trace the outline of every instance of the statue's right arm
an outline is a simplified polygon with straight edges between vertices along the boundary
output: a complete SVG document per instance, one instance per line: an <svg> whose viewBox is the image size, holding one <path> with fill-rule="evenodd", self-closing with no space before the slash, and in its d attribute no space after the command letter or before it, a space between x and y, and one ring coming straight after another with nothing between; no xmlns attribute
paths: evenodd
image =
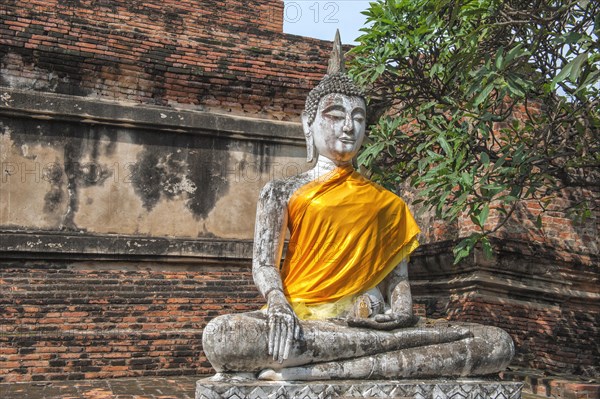
<svg viewBox="0 0 600 399"><path fill-rule="evenodd" d="M281 277L279 269L283 248L287 223L287 203L289 195L282 182L273 181L266 184L260 194L257 209L254 241L253 260L253 279L259 291L267 301L267 312L269 332L269 346L268 351L274 360L281 362L287 359L294 339L299 337L299 324L296 316L285 296Z"/></svg>
<svg viewBox="0 0 600 399"><path fill-rule="evenodd" d="M287 220L287 197L277 181L271 181L264 186L260 194L257 207L254 239L253 258L253 279L260 293L267 299L268 294L273 290L284 291L279 270L284 242Z"/></svg>

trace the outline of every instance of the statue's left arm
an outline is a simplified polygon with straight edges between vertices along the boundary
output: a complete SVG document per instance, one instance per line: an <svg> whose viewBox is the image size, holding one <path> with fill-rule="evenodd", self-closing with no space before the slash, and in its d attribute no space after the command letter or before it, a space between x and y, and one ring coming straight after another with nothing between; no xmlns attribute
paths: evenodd
<svg viewBox="0 0 600 399"><path fill-rule="evenodd" d="M403 260L384 280L379 287L390 306L390 310L384 314L379 314L367 319L354 319L348 322L351 326L362 327L384 330L390 330L403 327L408 327L414 325L417 320L413 313L413 305L408 276L408 270L407 261Z"/></svg>
<svg viewBox="0 0 600 399"><path fill-rule="evenodd" d="M407 260L405 259L388 275L384 281L384 286L386 298L389 302L391 309L389 313L375 316L377 322L392 323L393 328L410 326L416 322L413 312L413 304L408 275L408 269Z"/></svg>

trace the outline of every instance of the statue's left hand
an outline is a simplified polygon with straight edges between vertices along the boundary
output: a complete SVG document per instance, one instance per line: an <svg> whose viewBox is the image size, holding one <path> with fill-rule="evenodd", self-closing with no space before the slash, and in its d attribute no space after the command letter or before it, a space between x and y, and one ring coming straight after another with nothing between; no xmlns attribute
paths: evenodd
<svg viewBox="0 0 600 399"><path fill-rule="evenodd" d="M410 314L389 313L391 314L378 314L370 318L352 318L347 321L349 326L382 330L390 330L413 326L418 321L418 317Z"/></svg>
<svg viewBox="0 0 600 399"><path fill-rule="evenodd" d="M268 297L268 305L267 312L269 331L268 353L273 356L273 359L281 363L289 357L290 352L294 339L298 339L300 334L300 325L297 316L289 304L284 294L278 290L273 290Z"/></svg>

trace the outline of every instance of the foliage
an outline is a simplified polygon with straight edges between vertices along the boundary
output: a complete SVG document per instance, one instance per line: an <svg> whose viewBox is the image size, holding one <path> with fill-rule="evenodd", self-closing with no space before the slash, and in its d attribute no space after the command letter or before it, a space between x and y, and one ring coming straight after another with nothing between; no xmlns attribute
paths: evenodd
<svg viewBox="0 0 600 399"><path fill-rule="evenodd" d="M456 263L468 254L479 241L487 255L492 252L488 237L508 220L519 202L536 199L543 205L564 188L586 188L598 194L600 162L600 106L600 3L595 1L526 0L377 0L366 12L368 26L357 40L350 72L370 93L372 109L379 111L378 121L371 131L370 140L358 161L372 170L374 179L393 189L406 181L420 190L420 200L426 209L434 209L437 217L451 221L466 213L479 230L458 244L454 251ZM590 215L591 202L581 201L572 204L569 210L580 216ZM486 223L490 214L500 215L496 223Z"/></svg>

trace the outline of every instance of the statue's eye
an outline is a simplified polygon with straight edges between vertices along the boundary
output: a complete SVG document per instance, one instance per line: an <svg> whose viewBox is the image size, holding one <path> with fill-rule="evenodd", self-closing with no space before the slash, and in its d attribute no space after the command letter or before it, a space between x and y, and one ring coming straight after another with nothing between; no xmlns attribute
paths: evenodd
<svg viewBox="0 0 600 399"><path fill-rule="evenodd" d="M345 119L346 116L345 112L338 110L332 110L325 113L328 117L335 119Z"/></svg>
<svg viewBox="0 0 600 399"><path fill-rule="evenodd" d="M365 120L364 116L363 116L359 114L353 116L354 121L358 122L359 123L365 122L363 121Z"/></svg>

